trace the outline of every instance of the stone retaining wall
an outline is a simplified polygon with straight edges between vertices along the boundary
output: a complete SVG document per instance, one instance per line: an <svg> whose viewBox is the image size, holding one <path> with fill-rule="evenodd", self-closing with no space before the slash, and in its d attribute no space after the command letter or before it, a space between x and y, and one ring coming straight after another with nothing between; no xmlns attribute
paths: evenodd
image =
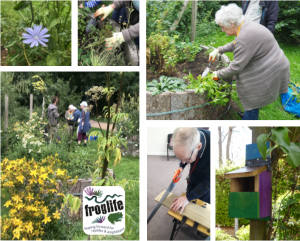
<svg viewBox="0 0 300 241"><path fill-rule="evenodd" d="M206 93L200 95L195 93L195 90L191 89L188 89L184 92L166 92L156 95L152 96L152 92L146 91L146 114L159 113L171 111L200 105L204 104L208 101L206 97ZM224 106L218 105L212 108L212 105L208 105L198 108L193 109L186 111L178 112L170 114L155 116L147 116L147 120L211 120L216 119L222 114L228 110L229 102ZM217 59L223 62L224 66L228 65L230 62L229 58L224 54L221 55L219 54ZM207 50L209 47L201 45L199 46Z"/></svg>

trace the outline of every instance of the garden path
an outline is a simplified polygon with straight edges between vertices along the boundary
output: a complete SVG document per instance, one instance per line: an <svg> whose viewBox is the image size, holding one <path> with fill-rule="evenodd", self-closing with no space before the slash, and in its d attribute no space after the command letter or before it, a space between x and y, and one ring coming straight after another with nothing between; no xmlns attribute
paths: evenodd
<svg viewBox="0 0 300 241"><path fill-rule="evenodd" d="M90 122L91 126L95 128L99 128L98 122L93 120L90 120ZM106 129L107 127L107 123L101 122L100 123L102 129ZM109 129L111 130L113 125L114 124L110 124Z"/></svg>

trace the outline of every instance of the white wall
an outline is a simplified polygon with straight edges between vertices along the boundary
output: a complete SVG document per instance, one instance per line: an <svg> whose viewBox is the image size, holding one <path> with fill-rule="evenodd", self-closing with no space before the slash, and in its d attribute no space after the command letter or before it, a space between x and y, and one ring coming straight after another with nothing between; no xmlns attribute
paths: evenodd
<svg viewBox="0 0 300 241"><path fill-rule="evenodd" d="M147 130L147 155L167 155L167 136L168 134L172 134L176 127L148 127ZM169 149L169 155L173 156L175 155L173 151Z"/></svg>

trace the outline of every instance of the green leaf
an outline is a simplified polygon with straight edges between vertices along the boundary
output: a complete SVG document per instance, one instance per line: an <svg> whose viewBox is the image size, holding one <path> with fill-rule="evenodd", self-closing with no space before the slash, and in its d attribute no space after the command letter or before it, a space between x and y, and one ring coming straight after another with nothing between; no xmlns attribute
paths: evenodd
<svg viewBox="0 0 300 241"><path fill-rule="evenodd" d="M279 127L275 129L273 129L271 130L272 134L276 137L276 139L275 143L280 145L287 149L289 148L290 142L288 134L289 131L288 128L284 127Z"/></svg>
<svg viewBox="0 0 300 241"><path fill-rule="evenodd" d="M270 133L268 134L262 134L257 137L257 146L259 151L262 156L262 157L265 161L267 157L268 156L266 152L267 152L267 148L266 144L267 140L271 134Z"/></svg>
<svg viewBox="0 0 300 241"><path fill-rule="evenodd" d="M46 59L46 65L49 66L56 66L57 64L56 65L57 61L57 57L53 55L48 55Z"/></svg>
<svg viewBox="0 0 300 241"><path fill-rule="evenodd" d="M14 10L18 11L23 9L29 6L30 2L31 1L20 1L14 8Z"/></svg>
<svg viewBox="0 0 300 241"><path fill-rule="evenodd" d="M106 179L103 179L99 181L92 185L98 186L102 186Z"/></svg>
<svg viewBox="0 0 300 241"><path fill-rule="evenodd" d="M287 162L294 168L298 167L300 164L300 147L294 143L291 142L287 149L288 151Z"/></svg>
<svg viewBox="0 0 300 241"><path fill-rule="evenodd" d="M266 156L269 156L270 154L273 150L274 149L278 147L276 144L275 146L274 146L270 148L266 151Z"/></svg>
<svg viewBox="0 0 300 241"><path fill-rule="evenodd" d="M12 46L16 43L17 43L17 39L16 41L14 41L9 44L5 46L4 47L4 48L8 48Z"/></svg>
<svg viewBox="0 0 300 241"><path fill-rule="evenodd" d="M299 203L299 201L295 199L289 199L287 202L288 207L289 206L296 203Z"/></svg>
<svg viewBox="0 0 300 241"><path fill-rule="evenodd" d="M60 23L60 20L58 19L54 19L50 24L48 27L48 31L49 31L55 26Z"/></svg>
<svg viewBox="0 0 300 241"><path fill-rule="evenodd" d="M295 200L296 199L300 199L300 193L298 193L294 195Z"/></svg>

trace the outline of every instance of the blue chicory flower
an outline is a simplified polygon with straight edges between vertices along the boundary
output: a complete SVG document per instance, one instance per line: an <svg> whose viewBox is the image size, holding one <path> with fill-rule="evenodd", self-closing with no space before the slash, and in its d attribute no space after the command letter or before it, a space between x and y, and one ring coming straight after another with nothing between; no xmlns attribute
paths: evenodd
<svg viewBox="0 0 300 241"><path fill-rule="evenodd" d="M26 28L26 31L30 34L24 33L22 34L24 39L26 39L22 41L27 44L31 44L30 47L37 46L39 45L39 43L44 46L48 46L43 42L48 42L48 39L45 39L50 36L50 34L46 34L48 31L47 27L42 29L42 25L36 26L38 25L33 25L33 29L31 28Z"/></svg>

